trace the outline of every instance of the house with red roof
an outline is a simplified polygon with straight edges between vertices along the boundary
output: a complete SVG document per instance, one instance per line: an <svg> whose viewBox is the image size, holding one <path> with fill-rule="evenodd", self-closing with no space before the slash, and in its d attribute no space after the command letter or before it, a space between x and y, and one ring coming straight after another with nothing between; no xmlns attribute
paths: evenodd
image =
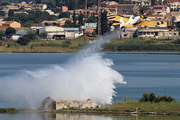
<svg viewBox="0 0 180 120"><path fill-rule="evenodd" d="M167 15L165 14L170 13L170 9L169 6L165 5L158 5L153 7L154 13L152 14L157 15Z"/></svg>
<svg viewBox="0 0 180 120"><path fill-rule="evenodd" d="M101 2L101 7L105 7L109 5L118 5L118 3L114 1L105 1Z"/></svg>
<svg viewBox="0 0 180 120"><path fill-rule="evenodd" d="M170 9L175 10L179 10L180 8L180 0L165 0L167 1L167 5L171 6L170 7Z"/></svg>
<svg viewBox="0 0 180 120"><path fill-rule="evenodd" d="M21 27L21 24L15 21L7 21L3 23L2 26L2 27L6 27L19 28Z"/></svg>

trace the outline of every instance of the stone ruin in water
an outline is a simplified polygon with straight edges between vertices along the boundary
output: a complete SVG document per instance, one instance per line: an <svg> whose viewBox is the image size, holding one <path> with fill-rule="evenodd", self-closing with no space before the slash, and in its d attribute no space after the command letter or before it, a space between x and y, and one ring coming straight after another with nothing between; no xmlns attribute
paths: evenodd
<svg viewBox="0 0 180 120"><path fill-rule="evenodd" d="M42 108L46 110L50 110L54 109L58 110L56 109L71 108L92 108L92 100L90 99L85 100L81 101L73 100L62 100L56 101L49 97L45 98L42 102Z"/></svg>

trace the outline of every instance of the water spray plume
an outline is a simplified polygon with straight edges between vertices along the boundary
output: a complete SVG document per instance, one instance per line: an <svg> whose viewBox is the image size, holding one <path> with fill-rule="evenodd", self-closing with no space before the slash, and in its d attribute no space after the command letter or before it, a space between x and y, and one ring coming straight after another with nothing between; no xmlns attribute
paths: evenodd
<svg viewBox="0 0 180 120"><path fill-rule="evenodd" d="M116 35L116 31L112 33L104 36L100 36L96 41L96 43L87 46L80 51L72 58L65 64L61 65L53 65L49 67L40 70L32 71L23 71L13 76L0 77L0 102L6 102L13 107L29 107L36 108L41 106L41 101L48 96L49 96L55 100L61 100L59 99L70 100L87 100L88 98L92 99L94 104L102 104L100 105L109 104L112 102L112 96L116 96L116 92L114 91L116 83L121 83L125 84L127 83L123 80L123 76L116 71L111 68L113 61L109 59L102 58L103 53L96 52L101 50L102 43L112 40Z"/></svg>

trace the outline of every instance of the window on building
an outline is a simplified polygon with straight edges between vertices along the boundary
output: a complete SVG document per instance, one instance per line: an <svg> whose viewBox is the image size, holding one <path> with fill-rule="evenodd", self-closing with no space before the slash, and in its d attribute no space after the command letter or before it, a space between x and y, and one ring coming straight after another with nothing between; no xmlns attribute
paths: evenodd
<svg viewBox="0 0 180 120"><path fill-rule="evenodd" d="M176 35L176 33L173 34Z"/></svg>

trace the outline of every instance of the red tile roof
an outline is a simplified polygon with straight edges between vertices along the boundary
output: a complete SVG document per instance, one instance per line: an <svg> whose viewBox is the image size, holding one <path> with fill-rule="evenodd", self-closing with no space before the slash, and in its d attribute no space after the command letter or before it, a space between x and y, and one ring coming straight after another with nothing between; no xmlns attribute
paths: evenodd
<svg viewBox="0 0 180 120"><path fill-rule="evenodd" d="M147 15L147 17L163 17L163 15Z"/></svg>
<svg viewBox="0 0 180 120"><path fill-rule="evenodd" d="M4 19L6 17L0 17L0 19Z"/></svg>
<svg viewBox="0 0 180 120"><path fill-rule="evenodd" d="M154 6L154 8L157 7L169 7L166 5L156 5L158 6Z"/></svg>
<svg viewBox="0 0 180 120"><path fill-rule="evenodd" d="M31 28L33 26L38 27L42 27L42 25L38 24L33 24L32 26L31 24Z"/></svg>
<svg viewBox="0 0 180 120"><path fill-rule="evenodd" d="M180 0L165 0L168 2L180 2Z"/></svg>
<svg viewBox="0 0 180 120"><path fill-rule="evenodd" d="M4 23L2 24L4 25L9 25L15 21L8 21Z"/></svg>

